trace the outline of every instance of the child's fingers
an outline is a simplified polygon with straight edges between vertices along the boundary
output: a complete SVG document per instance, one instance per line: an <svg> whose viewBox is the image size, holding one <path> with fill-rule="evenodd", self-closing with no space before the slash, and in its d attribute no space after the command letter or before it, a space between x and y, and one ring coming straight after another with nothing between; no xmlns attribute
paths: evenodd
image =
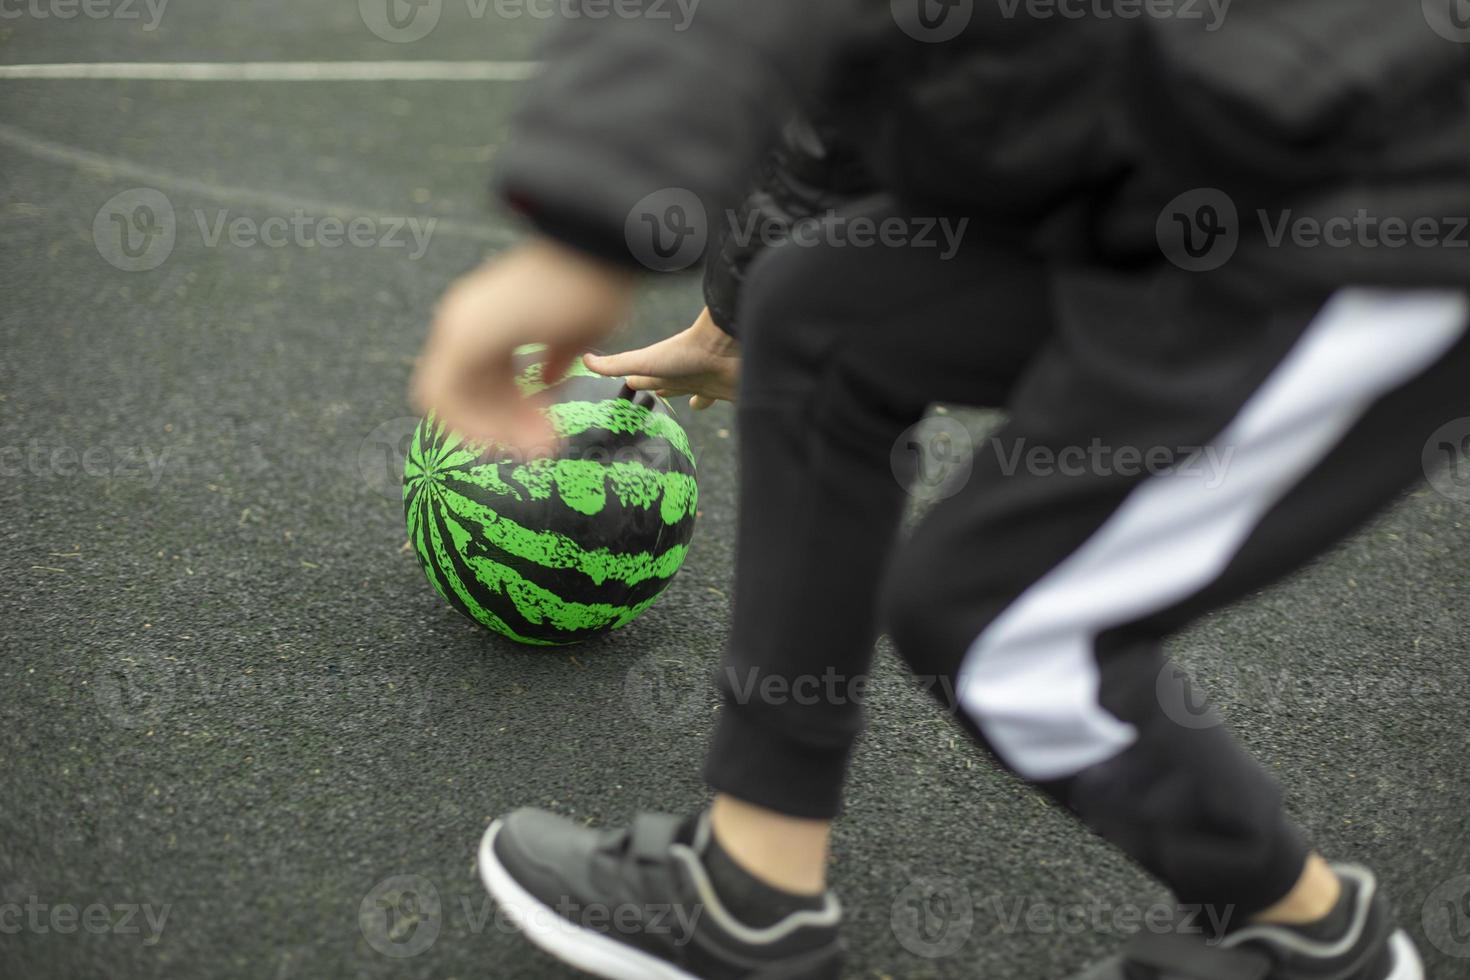
<svg viewBox="0 0 1470 980"><path fill-rule="evenodd" d="M574 347L564 346L551 346L543 362L542 377L547 384L554 384L562 379L580 352Z"/></svg>
<svg viewBox="0 0 1470 980"><path fill-rule="evenodd" d="M653 376L635 375L625 378L627 385L635 390L653 390L661 393L664 389L676 394L686 391L677 380Z"/></svg>
<svg viewBox="0 0 1470 980"><path fill-rule="evenodd" d="M607 376L612 376L636 374L646 376L660 369L660 365L668 363L671 338L646 347L608 355L586 354L583 358L583 363L592 371Z"/></svg>
<svg viewBox="0 0 1470 980"><path fill-rule="evenodd" d="M716 400L705 396L696 394L691 397L689 403L691 409L695 411L701 411L709 408L714 405Z"/></svg>
<svg viewBox="0 0 1470 980"><path fill-rule="evenodd" d="M449 429L459 433L472 443L482 445L498 444L516 446L547 442L555 437L547 422L530 402L521 396L515 384L511 353L496 351L467 356L459 351L435 349L420 360L412 385L412 397L417 409L426 414L431 412Z"/></svg>

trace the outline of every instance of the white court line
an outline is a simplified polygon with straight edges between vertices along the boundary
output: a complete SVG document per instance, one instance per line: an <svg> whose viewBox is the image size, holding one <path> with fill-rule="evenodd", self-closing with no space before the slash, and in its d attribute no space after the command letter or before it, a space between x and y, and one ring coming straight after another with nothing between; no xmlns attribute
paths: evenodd
<svg viewBox="0 0 1470 980"><path fill-rule="evenodd" d="M383 221L400 217L342 202L326 201L255 188L217 184L161 170L121 158L106 156L44 139L7 124L0 123L0 146L8 146L42 159L78 168L112 180L124 179L137 182L151 188L191 194L237 206L254 206L277 212L301 210L316 216L333 216L348 220L361 216ZM507 246L523 237L514 229L484 223L435 216L434 233L467 239L495 246Z"/></svg>
<svg viewBox="0 0 1470 980"><path fill-rule="evenodd" d="M372 61L368 62L278 62L72 63L0 65L0 79L78 79L188 81L520 81L531 77L539 68L538 61Z"/></svg>

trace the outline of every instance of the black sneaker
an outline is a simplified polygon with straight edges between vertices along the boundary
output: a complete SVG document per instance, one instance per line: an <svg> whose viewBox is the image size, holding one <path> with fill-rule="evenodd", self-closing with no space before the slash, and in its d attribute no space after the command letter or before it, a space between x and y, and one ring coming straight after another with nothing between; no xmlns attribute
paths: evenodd
<svg viewBox="0 0 1470 980"><path fill-rule="evenodd" d="M845 951L836 931L842 914L837 899L828 892L820 909L796 911L765 928L753 928L735 919L716 894L701 859L710 837L707 816L689 820L658 814L640 814L629 829L596 831L550 813L527 808L494 822L483 836L479 854L480 875L491 895L532 942L571 966L613 980L837 980Z"/></svg>
<svg viewBox="0 0 1470 980"><path fill-rule="evenodd" d="M1375 877L1366 867L1335 863L1332 867L1343 883L1342 919L1345 924L1334 938L1320 935L1320 928L1270 925L1247 925L1211 942L1198 932L1136 933L1120 955L1100 963L1072 980L1424 980L1424 971L1417 949L1404 931L1396 927L1385 899L1378 891Z"/></svg>

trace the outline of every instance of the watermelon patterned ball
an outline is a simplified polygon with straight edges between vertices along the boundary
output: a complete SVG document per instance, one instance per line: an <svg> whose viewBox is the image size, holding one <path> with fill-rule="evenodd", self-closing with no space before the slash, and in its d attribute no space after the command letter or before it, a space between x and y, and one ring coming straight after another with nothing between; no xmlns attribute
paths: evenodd
<svg viewBox="0 0 1470 980"><path fill-rule="evenodd" d="M451 606L496 633L526 644L570 644L626 625L655 602L682 564L693 532L698 497L694 458L686 435L663 398L626 388L622 379L597 376L577 360L565 378L550 387L541 380L540 347L517 350L518 384L526 395L545 393L548 415L563 443L557 455L523 458L500 447L473 446L429 417L419 423L405 462L403 496L408 535L430 583Z"/></svg>

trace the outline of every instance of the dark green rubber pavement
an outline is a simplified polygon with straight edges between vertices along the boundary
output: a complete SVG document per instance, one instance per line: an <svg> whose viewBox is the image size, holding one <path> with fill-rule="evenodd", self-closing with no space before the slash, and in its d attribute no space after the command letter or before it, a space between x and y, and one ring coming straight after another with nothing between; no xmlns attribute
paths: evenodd
<svg viewBox="0 0 1470 980"><path fill-rule="evenodd" d="M572 976L498 921L472 870L476 843L489 819L521 804L544 805L595 823L621 822L640 807L690 811L705 799L698 765L716 710L704 683L725 637L732 582L735 418L727 406L684 418L701 462L702 510L690 560L661 602L612 639L567 651L519 650L457 616L429 588L404 540L393 452L411 420L404 388L434 300L451 279L515 236L487 207L486 175L504 138L517 83L0 81L0 978L555 978ZM1470 977L1470 601L1470 506L1424 488L1303 575L1197 627L1175 644L1240 736L1282 779L1293 812L1328 854L1375 867L1439 980ZM1163 899L1155 885L977 752L904 678L886 647L836 846L835 882L847 907L852 977L1053 980L1117 944L1135 913ZM436 29L416 42L381 41L354 1L169 4L153 31L124 18L39 17L67 0L28 0L0 22L0 62L525 59L542 21L444 0ZM700 304L696 280L651 283L618 346L648 341L686 324ZM314 234L358 217L359 245L310 246L285 230L299 211ZM123 254L116 222L142 213L154 209L148 248ZM394 218L439 219L420 249ZM251 237L271 217L281 245ZM914 898L928 898L928 920L914 924Z"/></svg>

